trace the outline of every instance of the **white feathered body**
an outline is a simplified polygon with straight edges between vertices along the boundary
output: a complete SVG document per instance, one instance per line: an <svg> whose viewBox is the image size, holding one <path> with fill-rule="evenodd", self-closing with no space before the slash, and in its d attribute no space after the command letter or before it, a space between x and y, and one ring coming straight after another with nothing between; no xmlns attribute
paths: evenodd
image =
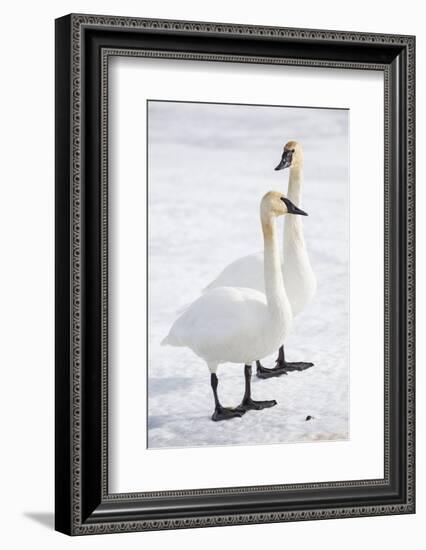
<svg viewBox="0 0 426 550"><path fill-rule="evenodd" d="M163 341L162 345L182 346L187 347L208 363L217 364L226 362L250 364L260 357L264 357L274 352L282 343L291 327L292 315L288 308L268 308L265 294L250 288L232 287L219 287L206 292L190 305L174 323L168 335Z"/></svg>
<svg viewBox="0 0 426 550"><path fill-rule="evenodd" d="M284 245L286 261L284 265L281 256L281 265L284 283L294 316L298 315L314 297L317 285L316 278L310 263L306 247L303 242L296 247L289 243L289 233L295 230L285 232ZM264 259L262 251L242 257L228 265L215 280L211 282L205 290L209 292L216 287L236 287L241 286L256 290L261 293L265 292L263 265Z"/></svg>
<svg viewBox="0 0 426 550"><path fill-rule="evenodd" d="M227 265L223 270L203 291L209 291L217 287L242 287L249 288L265 293L264 275L263 262L264 262L263 251L242 257Z"/></svg>

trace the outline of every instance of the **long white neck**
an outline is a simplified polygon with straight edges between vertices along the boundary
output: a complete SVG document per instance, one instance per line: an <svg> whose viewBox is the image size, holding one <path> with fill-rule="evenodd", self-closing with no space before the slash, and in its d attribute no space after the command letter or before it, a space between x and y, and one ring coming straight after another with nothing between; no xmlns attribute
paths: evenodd
<svg viewBox="0 0 426 550"><path fill-rule="evenodd" d="M290 200L297 206L301 209L301 203L300 205L301 197L301 188L303 176L303 167L299 164L298 166L290 168L289 182L287 195Z"/></svg>
<svg viewBox="0 0 426 550"><path fill-rule="evenodd" d="M265 291L267 300L268 308L274 316L277 315L281 317L286 316L291 309L284 286L276 227L275 217L270 216L262 217L262 227L264 239L264 269Z"/></svg>
<svg viewBox="0 0 426 550"><path fill-rule="evenodd" d="M288 215L285 217L284 230L284 237L283 241L284 245L284 257L285 259L286 249L291 243L294 246L304 246L304 238L302 217L298 215ZM300 208L302 207L301 200L301 189L303 177L303 167L299 164L298 166L290 168L289 182L288 187L287 196L296 206Z"/></svg>

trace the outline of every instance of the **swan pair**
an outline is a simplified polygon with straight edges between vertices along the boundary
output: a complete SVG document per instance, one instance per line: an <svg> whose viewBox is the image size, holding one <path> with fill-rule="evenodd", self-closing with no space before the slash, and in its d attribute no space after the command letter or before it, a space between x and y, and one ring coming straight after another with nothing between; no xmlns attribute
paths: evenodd
<svg viewBox="0 0 426 550"><path fill-rule="evenodd" d="M283 248L283 257L285 261L280 263L283 272L284 284L294 316L298 315L314 297L317 285L315 275L311 266L304 238L302 219L297 216L286 216L284 225ZM264 259L262 251L241 258L230 264L204 290L210 290L216 287L229 286L239 286L255 289L264 293L265 287L263 269ZM303 151L301 145L296 141L290 140L284 147L281 159L275 170L290 168L290 172L287 197L297 206L301 208L301 189L303 177ZM257 367L257 376L261 378L267 378L281 375L294 370L304 370L314 365L310 362L287 362L285 358L284 345L281 345L274 369L268 369L262 366L260 361L256 361Z"/></svg>
<svg viewBox="0 0 426 550"><path fill-rule="evenodd" d="M285 197L282 193L271 191L264 196L261 202L260 213L264 242L264 253L244 257L227 267L207 288L204 294L189 306L175 322L161 345L183 346L192 349L194 353L205 360L210 371L215 407L212 419L216 421L241 416L249 409L258 410L274 406L276 400L256 401L251 398L251 365L256 360L258 377L267 377L279 375L291 370L303 370L313 363L289 363L285 361L283 343L291 327L293 318L307 303L315 291L315 280L304 243L302 223L288 223L287 219L307 215L293 203L300 202L300 190L303 156L300 144L292 141L286 144L277 170L290 166L289 197ZM244 363L245 391L241 404L237 408L222 407L217 392L218 385L217 370L219 364L225 362ZM287 213L284 242L284 265L280 257L276 226L276 218ZM276 367L268 370L260 364L259 359L270 354L281 345ZM287 293L289 288L295 290L290 301ZM293 264L287 268L287 258L291 258Z"/></svg>

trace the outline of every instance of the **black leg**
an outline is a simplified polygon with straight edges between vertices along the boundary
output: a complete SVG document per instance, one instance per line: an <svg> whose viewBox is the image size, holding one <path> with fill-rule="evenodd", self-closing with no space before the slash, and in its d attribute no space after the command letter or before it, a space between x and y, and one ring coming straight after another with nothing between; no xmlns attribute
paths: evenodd
<svg viewBox="0 0 426 550"><path fill-rule="evenodd" d="M259 360L257 360L256 363L257 372L258 372L263 369L265 369Z"/></svg>
<svg viewBox="0 0 426 550"><path fill-rule="evenodd" d="M240 407L246 410L260 410L265 408L269 408L276 405L278 403L274 400L256 401L251 398L251 383L252 369L251 365L245 365L244 374L245 372L245 391L242 403L241 403Z"/></svg>
<svg viewBox="0 0 426 550"><path fill-rule="evenodd" d="M284 345L279 348L278 356L275 367L271 369L262 366L259 361L256 362L257 366L257 376L263 379L268 378L275 377L288 374L288 372L297 371L302 371L307 369L313 366L313 363L309 362L287 362L285 359Z"/></svg>
<svg viewBox="0 0 426 550"><path fill-rule="evenodd" d="M212 372L211 377L211 385L213 392L215 404L215 409L213 414L211 418L214 421L226 420L231 418L240 417L247 411L240 407L236 408L232 408L224 407L220 404L217 391L218 383L218 379L216 374Z"/></svg>

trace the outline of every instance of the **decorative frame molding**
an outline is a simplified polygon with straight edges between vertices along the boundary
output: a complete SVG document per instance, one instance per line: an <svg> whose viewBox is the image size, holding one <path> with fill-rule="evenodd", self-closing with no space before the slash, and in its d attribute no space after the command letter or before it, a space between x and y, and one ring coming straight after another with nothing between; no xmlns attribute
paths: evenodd
<svg viewBox="0 0 426 550"><path fill-rule="evenodd" d="M414 363L414 313L415 89L415 38L406 36L146 19L73 14L56 20L56 419L56 529L72 535L304 520L409 513L414 513L414 392L415 386ZM108 58L116 55L164 58L376 70L384 72L385 92L385 290L385 392L384 479L378 480L121 494L108 494L107 451L108 355L107 351L108 291L108 142ZM187 498L187 509L172 507L177 498ZM203 511L207 506L216 508L215 513ZM329 503L321 502L321 495L327 496Z"/></svg>

